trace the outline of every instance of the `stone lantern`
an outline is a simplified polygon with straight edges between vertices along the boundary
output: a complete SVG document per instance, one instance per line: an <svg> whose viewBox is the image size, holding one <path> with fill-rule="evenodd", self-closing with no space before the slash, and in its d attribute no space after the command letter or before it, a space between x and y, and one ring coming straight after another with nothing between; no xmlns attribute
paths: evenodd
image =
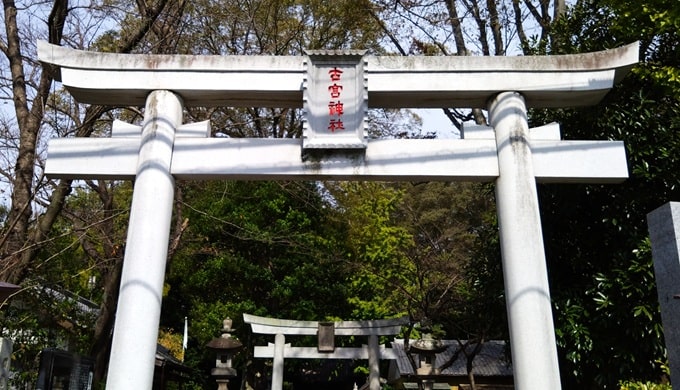
<svg viewBox="0 0 680 390"><path fill-rule="evenodd" d="M228 384L229 380L236 377L237 373L236 369L232 367L232 358L243 346L241 342L231 337L232 327L232 320L228 318L223 321L222 336L211 340L206 346L216 352L216 366L211 370L211 374L215 379L218 385L218 390L228 390Z"/></svg>
<svg viewBox="0 0 680 390"><path fill-rule="evenodd" d="M410 347L410 352L417 353L419 357L419 366L416 371L418 376L423 376L423 385L425 390L429 390L433 389L435 380L432 376L437 375L441 373L440 369L436 367L435 362L437 353L440 353L446 350L449 346L444 345L441 340L436 339L429 333L423 333L422 338L415 341Z"/></svg>

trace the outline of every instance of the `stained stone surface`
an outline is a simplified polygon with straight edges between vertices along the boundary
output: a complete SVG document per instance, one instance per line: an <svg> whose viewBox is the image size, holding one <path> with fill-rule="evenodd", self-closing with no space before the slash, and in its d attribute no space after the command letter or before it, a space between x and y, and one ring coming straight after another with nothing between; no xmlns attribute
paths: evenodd
<svg viewBox="0 0 680 390"><path fill-rule="evenodd" d="M671 372L671 383L674 388L680 388L680 260L680 202L669 202L650 213L647 217L652 249L658 296L661 308L661 313L664 335Z"/></svg>

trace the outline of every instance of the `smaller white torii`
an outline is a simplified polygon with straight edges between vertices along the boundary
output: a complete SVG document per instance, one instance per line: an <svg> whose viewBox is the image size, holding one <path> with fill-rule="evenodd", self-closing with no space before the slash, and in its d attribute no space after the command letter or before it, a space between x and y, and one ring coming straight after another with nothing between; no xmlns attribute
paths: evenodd
<svg viewBox="0 0 680 390"><path fill-rule="evenodd" d="M266 346L256 346L254 350L254 358L273 358L272 382L271 390L281 390L283 383L283 366L285 358L310 359L367 359L369 363L369 376L368 381L370 390L380 390L380 379L379 366L380 360L394 360L396 356L391 349L379 345L379 336L393 336L399 334L403 326L408 325L409 317L382 320L348 321L324 322L291 320L261 317L243 313L244 322L250 324L254 334L275 334L275 342ZM360 348L354 347L334 347L334 336L368 336L368 345ZM293 347L285 342L285 335L306 336L318 336L320 345L316 347ZM329 349L328 344L333 344Z"/></svg>

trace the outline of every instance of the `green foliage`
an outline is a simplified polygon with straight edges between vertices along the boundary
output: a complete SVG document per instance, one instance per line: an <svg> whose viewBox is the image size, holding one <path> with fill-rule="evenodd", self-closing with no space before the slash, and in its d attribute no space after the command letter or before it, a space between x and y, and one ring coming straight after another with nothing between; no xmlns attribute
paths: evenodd
<svg viewBox="0 0 680 390"><path fill-rule="evenodd" d="M625 141L631 177L623 183L615 185L544 185L539 188L542 216L553 298L563 380L565 388L618 388L619 378L640 378L653 381L660 377L660 369L654 362L665 357L645 214L680 196L679 179L676 156L680 155L680 94L672 78L662 72L660 66L678 70L677 32L655 24L650 17L652 2L632 2L612 0L598 3L581 1L559 27L570 37L570 45L562 45L561 50L577 52L601 50L640 39L643 62L610 93L599 106L575 110L532 111L531 119L536 125L556 121L561 124L564 139L613 139ZM658 11L663 13L670 5L659 5Z"/></svg>
<svg viewBox="0 0 680 390"><path fill-rule="evenodd" d="M254 343L241 320L242 313L301 319L344 318L380 318L407 313L418 319L434 318L452 338L480 333L504 337L503 289L496 228L488 187L430 183L396 185L383 183L326 183L330 196L316 183L180 183L183 196L179 206L190 222L179 249L169 265L162 326L180 330L184 316L190 316L191 340L186 363L201 371L194 380L197 388L206 386L205 377L214 360L202 347L219 333L223 317L233 317L239 339ZM576 2L563 22L551 26L551 35L561 35L554 53L597 51L640 39L643 62L599 107L579 110L534 111L531 117L537 126L557 119L567 139L621 139L626 142L632 178L621 186L573 185L541 185L540 192L558 338L566 388L614 388L620 378L657 379L660 369L651 362L664 357L644 215L662 203L678 197L680 134L679 8L667 0L606 0ZM385 12L428 4L390 4L365 1L261 0L242 2L199 1L170 3L170 7L131 51L229 55L300 54L303 49L366 48L379 54L383 26L372 18L374 7L384 7ZM36 282L70 290L99 302L104 291L100 287L122 248L130 186L121 186L120 204L104 210L94 191L78 191L68 206L73 218L56 223L51 240L32 270ZM40 344L58 336L84 350L89 342L84 318L69 330L56 323L77 318L71 305L41 296L25 310L4 312L3 325L30 329L30 336L41 342L30 345L20 338L17 356L28 366ZM193 120L211 119L213 127L231 136L300 137L301 118L298 110L258 108L194 108L186 114ZM112 52L144 22L126 2L112 0L104 3L118 7L117 28L95 38L92 49ZM409 33L416 50L431 55L445 47L433 41L438 32L423 40ZM406 122L393 113L384 116L385 129L398 136L406 134L396 123ZM55 92L51 103L60 111L72 110L69 101ZM525 54L546 52L545 42L536 35L534 48ZM432 20L449 23L448 15L430 15ZM53 128L63 128L62 117L54 116ZM107 229L98 221L115 221Z"/></svg>
<svg viewBox="0 0 680 390"><path fill-rule="evenodd" d="M183 334L175 332L173 329L160 329L158 337L158 344L164 347L169 351L172 356L181 361L182 361L184 357L183 344Z"/></svg>
<svg viewBox="0 0 680 390"><path fill-rule="evenodd" d="M187 186L187 203L181 204L190 220L189 229L175 260L169 265L163 323L177 330L183 316L199 317L207 323L196 322L196 342L204 343L228 314L239 320L241 312L309 319L330 316L350 317L345 290L346 272L343 263L345 232L335 221L326 219L331 207L322 199L315 184L233 183L224 188L213 184ZM379 52L378 42L383 32L368 11L372 4L367 1L333 1L260 0L245 2L218 2L209 0L150 3L107 0L88 7L69 7L63 44L89 46L85 49L107 52L206 54L228 55L239 54L301 54L303 49L367 48ZM86 181L89 190L75 190L63 218L56 223L47 244L30 271L29 284L52 286L71 291L99 303L107 296L115 302L116 290L104 290L105 281L114 280L124 250L128 196L132 186ZM246 108L189 109L187 121L210 119L214 128L228 129L230 136L288 137L299 136L301 132L300 111L292 109ZM94 107L86 108L69 100L63 91L52 93L48 103L36 98L36 104L47 104L52 110L42 123L47 135L72 136L74 131L84 134L105 134L112 118L139 120L140 111ZM67 307L52 307L53 302L43 301L48 309L40 310L34 304L2 323L9 328L16 326L44 327L48 331L61 330L46 318L56 321L73 316ZM104 346L110 333L104 329L101 344L93 344L91 320L88 328L81 326L67 332L70 339L82 335L83 340L73 341L84 353L92 345ZM45 31L22 31L22 36L47 35ZM24 52L30 54L35 43L31 41ZM105 195L118 190L115 201ZM0 208L0 220L5 221L5 210ZM31 6L25 10L27 15L37 11ZM45 244L26 241L25 246ZM31 321L19 317L30 314ZM36 79L26 85L39 85ZM37 67L30 72L39 76Z"/></svg>
<svg viewBox="0 0 680 390"><path fill-rule="evenodd" d="M661 383L657 383L649 381L643 382L639 381L635 381L629 380L620 382L620 390L672 390L672 387L670 383L668 383L668 378L670 375L670 370L669 365L660 361L656 361L659 363L664 375L663 381Z"/></svg>
<svg viewBox="0 0 680 390"><path fill-rule="evenodd" d="M86 309L72 296L64 291L42 285L30 286L25 285L22 291L13 297L10 305L4 307L0 315L0 328L2 332L2 337L8 337L14 342L11 366L19 374L12 378L12 384L18 388L26 386L31 386L36 382L40 358L40 352L47 348L57 348L66 349L83 355L87 355L92 335L89 331L97 314Z"/></svg>
<svg viewBox="0 0 680 390"><path fill-rule="evenodd" d="M184 216L189 219L189 227L184 234L182 245L169 267L167 279L170 289L163 306L163 325L177 329L182 325L184 316L188 316L190 324L190 347L186 362L206 372L214 362L214 356L202 347L218 335L224 318L229 317L234 320L235 336L247 343L252 343L249 329L242 321L242 313L305 320L322 320L330 316L349 317L349 313L344 284L346 276L339 260L342 256L336 241L344 236L327 217L331 209L314 183L238 182L209 182L183 184ZM248 372L254 373L258 369L251 367ZM255 365L265 364L259 359Z"/></svg>
<svg viewBox="0 0 680 390"><path fill-rule="evenodd" d="M418 318L435 318L442 322L434 325L441 331L473 334L475 321L487 325L482 314L489 306L477 301L471 291L482 288L484 281L465 283L464 270L479 249L476 245L481 233L495 230L483 206L488 206L490 193L475 186L439 183L396 185L381 183L326 183L322 186L311 183L233 182L183 184L184 216L190 220L182 245L171 263L167 280L170 289L163 307L164 326L178 328L186 314L190 320L190 347L186 362L207 371L215 357L200 348L217 335L224 317L233 318L237 336L247 345L268 341L251 335L241 317L242 313L304 320L373 319L410 314ZM461 304L469 300L479 303L474 320L463 322ZM469 328L467 333L459 330L464 322ZM251 365L247 372L256 372L258 368Z"/></svg>
<svg viewBox="0 0 680 390"><path fill-rule="evenodd" d="M348 222L346 263L351 272L350 301L355 307L352 315L363 318L378 318L406 313L416 322L424 321L440 327L441 333L453 337L468 338L485 334L504 335L504 317L491 314L488 306L492 301L499 313L503 312L501 273L498 257L497 237L491 192L480 184L434 182L413 184L375 183L336 183L329 187L340 212L338 218ZM486 257L483 248L493 248L488 252L496 254ZM489 280L493 280L494 290L489 290Z"/></svg>
<svg viewBox="0 0 680 390"><path fill-rule="evenodd" d="M671 384L662 384L650 382L649 381L645 382L623 381L620 385L620 390L672 390Z"/></svg>
<svg viewBox="0 0 680 390"><path fill-rule="evenodd" d="M16 345L12 366L18 368L23 373L16 381L33 381L38 369L40 351L45 348L61 348L86 356L91 356L91 347L95 341L94 330L101 302L105 293L102 287L115 263L114 255L122 256L121 246L127 225L127 207L131 194L131 185L108 183L111 197L110 209L103 206L101 198L95 191L82 188L74 189L74 196L68 199L63 216L55 222L29 277L21 283L22 290L13 297L10 306L1 313L0 320L4 334L11 336Z"/></svg>
<svg viewBox="0 0 680 390"><path fill-rule="evenodd" d="M360 319L383 318L405 313L403 291L408 295L414 284L408 280L414 275L413 265L405 258L405 251L413 244L412 237L404 227L396 225L392 219L392 214L402 196L401 192L382 183L365 183L349 182L347 183L336 183L331 192L339 206L339 218L349 222L347 228L347 244L348 251L344 258L351 275L349 282L350 293L349 302L355 307L351 317Z"/></svg>
<svg viewBox="0 0 680 390"><path fill-rule="evenodd" d="M319 307L317 298L342 294L342 288L333 288L342 278L335 280L337 269L333 253L334 239L333 227L323 224L324 207L323 202L313 185L303 184L264 182L260 183L246 182L216 183L187 188L185 197L191 199L187 204L190 208L186 214L190 221L190 226L185 236L186 243L171 265L170 295L184 300L213 301L257 302L258 307L265 307L266 311L301 319L310 319L317 315L331 314L328 308Z"/></svg>
<svg viewBox="0 0 680 390"><path fill-rule="evenodd" d="M559 49L564 52L601 50L639 41L642 62L632 70L639 78L651 81L655 86L674 96L680 95L680 41L678 37L680 22L680 12L674 3L663 0L605 0L597 2L593 1L579 2L570 9L570 17L563 19L552 28L564 37L568 44L562 44Z"/></svg>
<svg viewBox="0 0 680 390"><path fill-rule="evenodd" d="M647 0L643 1L625 0L606 0L602 2L611 11L615 12L617 22L612 28L617 35L632 35L636 34L643 38L649 39L654 36L670 32L674 32L680 29L680 10L672 4L662 0Z"/></svg>
<svg viewBox="0 0 680 390"><path fill-rule="evenodd" d="M406 252L408 260L416 271L411 278L412 292L408 297L410 315L415 319L426 319L433 322L433 327L441 327L441 334L451 338L466 339L491 336L500 337L505 334L504 308L502 282L498 282L502 277L498 252L493 195L488 186L477 183L452 183L432 182L403 185L405 195L395 214L395 220L412 234L415 244ZM493 271L487 274L488 267L492 267Z"/></svg>
<svg viewBox="0 0 680 390"><path fill-rule="evenodd" d="M37 379L37 368L39 364L40 351L45 348L52 346L54 336L47 328L43 326L38 318L27 313L21 313L14 308L16 307L4 308L2 313L3 329L3 337L10 337L13 343L13 351L11 363L11 368L19 373L11 380L11 385L19 388L33 385ZM4 327L9 323L16 324L16 329Z"/></svg>

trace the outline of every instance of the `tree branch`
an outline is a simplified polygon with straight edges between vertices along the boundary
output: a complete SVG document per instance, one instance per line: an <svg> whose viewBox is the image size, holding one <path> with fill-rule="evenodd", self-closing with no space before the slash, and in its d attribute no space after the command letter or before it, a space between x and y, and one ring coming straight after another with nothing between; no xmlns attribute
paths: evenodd
<svg viewBox="0 0 680 390"><path fill-rule="evenodd" d="M168 0L160 0L158 4L154 7L150 7L145 0L137 0L138 8L142 16L142 20L138 29L126 39L121 41L118 46L118 53L128 53L139 44L153 26L153 24L164 9L168 2Z"/></svg>
<svg viewBox="0 0 680 390"><path fill-rule="evenodd" d="M460 19L457 12L456 5L456 0L446 0L446 4L448 12L450 17L449 19L453 29L454 39L456 46L457 51L457 55L469 55L468 51L465 45L465 41L463 33Z"/></svg>
<svg viewBox="0 0 680 390"><path fill-rule="evenodd" d="M512 0L513 8L515 19L515 23L520 44L524 55L528 55L530 52L530 47L529 42L523 27L523 23L521 10L520 5L520 0Z"/></svg>
<svg viewBox="0 0 680 390"><path fill-rule="evenodd" d="M490 25L492 33L494 44L494 55L500 56L505 54L504 44L501 32L501 25L499 16L497 6L496 0L487 0L487 8L489 13Z"/></svg>

